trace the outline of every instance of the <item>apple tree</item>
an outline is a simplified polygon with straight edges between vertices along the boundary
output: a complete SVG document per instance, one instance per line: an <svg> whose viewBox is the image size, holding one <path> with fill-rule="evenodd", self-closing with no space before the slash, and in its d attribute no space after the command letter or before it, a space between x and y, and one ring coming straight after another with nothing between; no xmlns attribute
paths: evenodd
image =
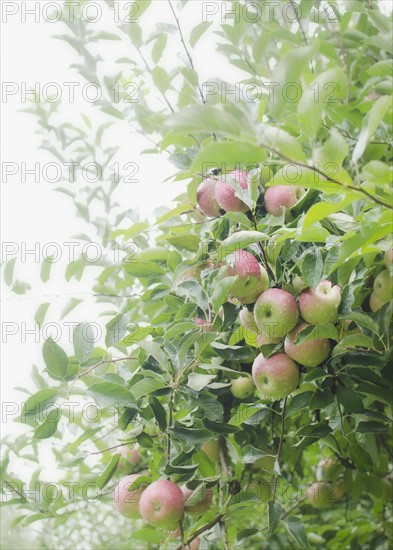
<svg viewBox="0 0 393 550"><path fill-rule="evenodd" d="M18 420L26 425L26 434L4 441L2 489L19 529L37 525L45 547L68 548L197 549L338 548L389 549L392 544L392 478L391 391L392 244L391 95L392 88L391 21L374 1L329 2L304 0L288 2L247 2L199 3L221 11L218 18L198 10L199 19L189 33L183 30L196 2L166 2L168 22L157 21L154 32L147 33L144 22L154 20L157 2L129 2L131 13L138 13L138 22L113 21L104 31L82 18L59 22L60 38L75 51L74 69L88 82L97 82L105 93L92 109L98 115L83 113L79 127L62 118L61 103L42 102L29 106L42 135L42 147L62 161L98 161L104 169L100 183L81 182L59 188L75 206L76 214L86 221L86 232L80 239L120 251L120 261L104 259L92 268L83 256L68 265L64 278L79 281L94 270L93 292L105 318L105 335L98 346L90 336L89 320L80 319L73 332L72 344L48 338L42 345L42 362L31 371L37 390L26 398ZM151 142L145 154L166 156L180 191L173 207L162 206L153 219L142 219L132 207L132 190L125 210L115 200L120 183L109 168L120 146L115 129L121 123ZM214 36L217 50L240 76L233 94L234 83L215 78L203 83L195 67L200 44ZM50 480L40 464L45 451L56 466ZM67 306L64 317L81 304L75 298ZM101 7L111 13L118 3L108 0ZM28 464L29 479L25 478L17 464ZM95 406L96 416L86 415L87 406ZM12 266L5 266L8 281L12 280ZM48 309L36 312L41 323ZM113 82L120 95L114 102Z"/></svg>

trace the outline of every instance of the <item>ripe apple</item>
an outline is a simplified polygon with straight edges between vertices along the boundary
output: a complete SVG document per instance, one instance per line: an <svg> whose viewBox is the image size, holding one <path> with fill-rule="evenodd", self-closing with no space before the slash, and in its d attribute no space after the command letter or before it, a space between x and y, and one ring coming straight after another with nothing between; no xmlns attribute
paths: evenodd
<svg viewBox="0 0 393 550"><path fill-rule="evenodd" d="M393 298L393 276L389 274L388 270L384 270L378 274L374 281L374 291L378 299L385 303Z"/></svg>
<svg viewBox="0 0 393 550"><path fill-rule="evenodd" d="M248 376L242 376L232 380L231 386L231 392L233 396L239 399L244 399L252 395L255 389L255 386L252 379Z"/></svg>
<svg viewBox="0 0 393 550"><path fill-rule="evenodd" d="M176 529L184 511L184 497L180 488L173 482L164 479L155 481L148 486L143 492L139 502L139 507L141 515L146 522L156 527L162 528L170 531Z"/></svg>
<svg viewBox="0 0 393 550"><path fill-rule="evenodd" d="M384 304L384 302L379 299L376 294L374 290L370 295L369 299L369 303L371 311L374 312L378 311Z"/></svg>
<svg viewBox="0 0 393 550"><path fill-rule="evenodd" d="M136 465L142 461L142 457L138 449L133 448L129 449L126 445L120 448L119 453L122 455L119 461L118 466L119 471L123 472L132 469Z"/></svg>
<svg viewBox="0 0 393 550"><path fill-rule="evenodd" d="M317 480L320 481L336 482L343 469L341 464L337 461L333 459L329 458L328 459L324 459L319 462L317 466L316 475Z"/></svg>
<svg viewBox="0 0 393 550"><path fill-rule="evenodd" d="M284 347L286 354L295 361L306 367L314 367L318 365L327 358L331 351L330 341L327 339L316 339L308 340L302 343L297 344L296 341L299 331L300 332L310 325L301 321L286 337Z"/></svg>
<svg viewBox="0 0 393 550"><path fill-rule="evenodd" d="M191 496L193 494L193 490L190 489L184 485L181 489L183 493L185 502L185 506L184 511L188 514L192 516L199 516L206 512L210 507L212 502L213 496L213 492L211 488L207 488L201 500L195 504L187 505L187 501Z"/></svg>
<svg viewBox="0 0 393 550"><path fill-rule="evenodd" d="M256 334L258 333L258 328L256 323L254 317L253 313L247 308L242 308L242 309L239 314L239 319L241 324L246 330Z"/></svg>
<svg viewBox="0 0 393 550"><path fill-rule="evenodd" d="M235 170L226 175L226 173L220 177L215 188L215 196L218 203L226 212L247 212L250 208L235 195L235 189L230 184L231 179L236 181L242 189L247 189L248 185L247 180L247 172L240 170Z"/></svg>
<svg viewBox="0 0 393 550"><path fill-rule="evenodd" d="M220 215L220 206L217 201L215 194L216 186L218 180L212 178L208 178L199 185L197 192L197 200L200 210L206 215L210 217L216 217Z"/></svg>
<svg viewBox="0 0 393 550"><path fill-rule="evenodd" d="M113 500L116 508L119 513L129 518L137 518L141 517L139 506L140 499L146 487L142 486L137 489L130 491L128 489L138 478L143 477L142 474L132 474L123 478L116 487L113 494Z"/></svg>
<svg viewBox="0 0 393 550"><path fill-rule="evenodd" d="M236 277L234 282L229 291L232 297L243 298L250 296L254 292L261 286L262 282L261 278L263 274L260 265L254 256L245 250L236 250L233 266L228 266L226 271L227 275Z"/></svg>
<svg viewBox="0 0 393 550"><path fill-rule="evenodd" d="M254 312L255 321L263 334L271 339L281 338L294 328L298 321L298 308L295 300L291 294L283 290L275 288L271 288L261 294L255 303Z"/></svg>
<svg viewBox="0 0 393 550"><path fill-rule="evenodd" d="M329 505L333 504L343 496L344 492L344 488L342 483L333 483L326 481L319 481L314 483L308 488L307 493L307 497L310 503L313 507L317 509L321 509L329 507Z"/></svg>
<svg viewBox="0 0 393 550"><path fill-rule="evenodd" d="M338 309L341 302L341 289L339 285L332 286L332 282L325 280L318 284L315 290L309 288L300 295L299 300L299 306L301 315L306 322L315 325L322 323L335 323L338 319Z"/></svg>
<svg viewBox="0 0 393 550"><path fill-rule="evenodd" d="M219 459L219 444L218 440L211 440L204 443L201 448L206 454L209 458L210 460L213 464L218 463Z"/></svg>
<svg viewBox="0 0 393 550"><path fill-rule="evenodd" d="M260 392L264 397L276 400L284 398L295 390L299 382L299 371L294 361L284 353L280 353L266 358L261 353L256 357L252 366L252 374L254 382Z"/></svg>
<svg viewBox="0 0 393 550"><path fill-rule="evenodd" d="M304 188L293 186L276 186L268 188L264 196L264 200L266 209L269 213L275 216L279 216L282 212L282 208L285 208L286 212L286 217L290 216L289 209L296 204L304 193Z"/></svg>

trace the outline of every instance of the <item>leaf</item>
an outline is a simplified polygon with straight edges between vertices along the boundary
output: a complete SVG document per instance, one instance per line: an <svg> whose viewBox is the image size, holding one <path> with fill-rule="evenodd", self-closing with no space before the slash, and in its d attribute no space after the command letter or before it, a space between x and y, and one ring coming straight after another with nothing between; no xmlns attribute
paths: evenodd
<svg viewBox="0 0 393 550"><path fill-rule="evenodd" d="M173 437L179 440L187 445L193 445L203 443L212 439L212 434L210 431L203 429L186 428L184 427L177 426L171 430Z"/></svg>
<svg viewBox="0 0 393 550"><path fill-rule="evenodd" d="M137 399L141 397L157 391L157 390L162 389L166 387L164 383L158 380L151 378L146 378L141 380L134 385L131 386L132 395Z"/></svg>
<svg viewBox="0 0 393 550"><path fill-rule="evenodd" d="M229 292L236 278L237 277L232 276L226 277L217 283L214 288L213 294L211 298L211 302L215 313L219 313L218 312L223 303L227 301L229 294Z"/></svg>
<svg viewBox="0 0 393 550"><path fill-rule="evenodd" d="M332 128L329 137L320 148L314 150L313 155L313 159L321 170L324 171L329 164L329 163L333 163L337 166L341 166L349 151L349 147L347 142L343 136L334 128Z"/></svg>
<svg viewBox="0 0 393 550"><path fill-rule="evenodd" d="M75 298L71 298L67 305L65 306L60 315L61 320L62 319L66 317L73 309L83 301L82 299Z"/></svg>
<svg viewBox="0 0 393 550"><path fill-rule="evenodd" d="M152 59L155 64L157 64L161 58L164 52L167 42L167 35L163 33L162 32L157 38L151 52Z"/></svg>
<svg viewBox="0 0 393 550"><path fill-rule="evenodd" d="M349 449L349 453L351 457L355 463L360 472L368 473L373 470L373 464L371 456L364 449L358 445L351 445Z"/></svg>
<svg viewBox="0 0 393 550"><path fill-rule="evenodd" d="M355 322L358 326L362 328L366 328L378 335L379 331L378 324L370 316L360 312L351 311L350 313L340 316L340 319L345 319L343 320L349 319Z"/></svg>
<svg viewBox="0 0 393 550"><path fill-rule="evenodd" d="M73 344L75 356L81 365L88 360L94 347L94 335L91 323L80 323L74 328L73 335Z"/></svg>
<svg viewBox="0 0 393 550"><path fill-rule="evenodd" d="M238 427L225 423L212 421L205 419L204 418L203 423L204 427L216 434L225 434L234 433L238 431Z"/></svg>
<svg viewBox="0 0 393 550"><path fill-rule="evenodd" d="M55 420L51 419L49 415L44 421L44 422L37 427L34 432L33 437L35 439L46 439L52 436L56 432L61 415L57 414L57 418ZM57 413L59 412L55 411Z"/></svg>
<svg viewBox="0 0 393 550"><path fill-rule="evenodd" d="M91 385L86 392L95 400L97 404L104 407L117 405L120 406L132 406L135 402L135 397L130 391L119 384L111 382L102 382Z"/></svg>
<svg viewBox="0 0 393 550"><path fill-rule="evenodd" d="M40 329L42 325L46 315L48 309L50 305L50 303L42 303L38 308L35 314L34 318L35 322L39 325Z"/></svg>
<svg viewBox="0 0 393 550"><path fill-rule="evenodd" d="M244 168L248 165L253 165L262 162L266 159L266 153L261 147L239 141L227 141L225 142L218 142L210 144L203 148L197 155L193 161L190 169L193 173L197 173L201 172L206 174L209 169L216 168L224 168L224 170L229 170L237 167Z"/></svg>
<svg viewBox="0 0 393 550"><path fill-rule="evenodd" d="M190 44L193 49L197 43L202 36L208 29L212 23L214 21L204 21L193 28L190 35Z"/></svg>
<svg viewBox="0 0 393 550"><path fill-rule="evenodd" d="M171 79L169 75L162 67L156 66L151 71L152 78L155 85L161 92L163 92L167 91L170 86L171 82Z"/></svg>
<svg viewBox="0 0 393 550"><path fill-rule="evenodd" d="M165 275L165 270L161 266L156 263L152 262L143 262L140 261L132 263L126 263L125 268L128 274L136 278L141 279L155 279L161 275Z"/></svg>
<svg viewBox="0 0 393 550"><path fill-rule="evenodd" d="M157 342L149 341L143 341L138 345L144 350L155 359L164 370L167 370L168 362L167 356L160 346Z"/></svg>
<svg viewBox="0 0 393 550"><path fill-rule="evenodd" d="M118 421L118 426L120 430L125 431L128 426L134 419L137 415L138 414L138 410L136 408L126 407L124 411L120 417Z"/></svg>
<svg viewBox="0 0 393 550"><path fill-rule="evenodd" d="M166 240L176 248L179 250L183 250L184 249L193 252L197 251L200 243L200 239L197 235L189 234L187 235L182 235L165 237L165 241Z"/></svg>
<svg viewBox="0 0 393 550"><path fill-rule="evenodd" d="M119 342L123 339L127 332L129 325L129 317L124 314L118 314L105 325L106 329L105 344L107 348Z"/></svg>
<svg viewBox="0 0 393 550"><path fill-rule="evenodd" d="M321 253L319 248L314 248L314 249L307 251L303 257L301 266L302 274L304 280L307 285L313 289L320 283L322 277L323 271L323 262Z"/></svg>
<svg viewBox="0 0 393 550"><path fill-rule="evenodd" d="M199 392L200 391L216 378L216 375L208 375L196 373L192 373L188 375L188 379L187 386L194 390L195 391Z"/></svg>
<svg viewBox="0 0 393 550"><path fill-rule="evenodd" d="M193 454L193 462L197 463L199 471L204 478L206 478L214 476L216 471L215 467L212 463L210 459L207 455L203 450L199 450L199 451Z"/></svg>
<svg viewBox="0 0 393 550"><path fill-rule="evenodd" d="M381 422L367 421L363 421L358 424L356 429L357 433L377 433L375 434L387 432L389 430L389 426L384 424L379 423Z"/></svg>
<svg viewBox="0 0 393 550"><path fill-rule="evenodd" d="M343 406L347 412L357 412L363 408L363 403L361 398L353 389L349 388L339 385L336 391L337 398Z"/></svg>
<svg viewBox="0 0 393 550"><path fill-rule="evenodd" d="M277 502L269 501L268 504L268 532L271 536L275 531L278 525L283 514L283 511L281 507Z"/></svg>
<svg viewBox="0 0 393 550"><path fill-rule="evenodd" d="M50 375L56 379L60 378L65 378L67 373L68 365L69 362L66 354L64 351L57 343L50 339L45 341L43 348L43 357L47 370Z"/></svg>
<svg viewBox="0 0 393 550"><path fill-rule="evenodd" d="M305 549L309 548L309 545L307 539L306 531L303 522L299 518L292 516L288 516L283 522L285 527L289 533L299 545L300 547Z"/></svg>
<svg viewBox="0 0 393 550"><path fill-rule="evenodd" d="M243 450L243 462L247 464L254 463L261 458L268 456L275 456L256 448L251 445L246 445Z"/></svg>
<svg viewBox="0 0 393 550"><path fill-rule="evenodd" d="M120 453L111 457L111 459L105 469L98 478L96 482L98 487L102 490L108 483L115 474L117 470L118 463L121 457Z"/></svg>
<svg viewBox="0 0 393 550"><path fill-rule="evenodd" d="M167 427L167 417L166 412L164 408L158 399L150 395L149 400L149 404L153 411L158 424L161 431L165 431Z"/></svg>
<svg viewBox="0 0 393 550"><path fill-rule="evenodd" d="M256 231L239 231L229 236L226 240L222 242L217 251L217 255L219 262L228 255L239 250L243 249L249 245L256 243L260 241L266 241L267 237L266 234Z"/></svg>
<svg viewBox="0 0 393 550"><path fill-rule="evenodd" d="M46 388L41 390L40 390L33 395L29 397L23 406L22 415L34 414L35 415L39 414L45 407L47 405L55 402L58 396L58 390L55 388Z"/></svg>
<svg viewBox="0 0 393 550"><path fill-rule="evenodd" d="M307 162L307 157L300 144L296 139L287 132L281 129L263 123L260 127L260 141L261 147L268 146L284 156L285 156L292 160L303 162Z"/></svg>
<svg viewBox="0 0 393 550"><path fill-rule="evenodd" d="M332 430L328 424L324 422L320 422L312 425L312 423L301 428L296 432L297 436L317 438L317 439L326 437Z"/></svg>
<svg viewBox="0 0 393 550"><path fill-rule="evenodd" d="M11 286L13 281L13 274L17 258L15 257L8 261L5 266L4 273L4 280L7 285L7 286Z"/></svg>
<svg viewBox="0 0 393 550"><path fill-rule="evenodd" d="M355 162L362 156L368 142L373 135L386 114L391 107L391 97L387 96L381 96L374 104L366 116L363 123L362 129L352 155L352 161Z"/></svg>

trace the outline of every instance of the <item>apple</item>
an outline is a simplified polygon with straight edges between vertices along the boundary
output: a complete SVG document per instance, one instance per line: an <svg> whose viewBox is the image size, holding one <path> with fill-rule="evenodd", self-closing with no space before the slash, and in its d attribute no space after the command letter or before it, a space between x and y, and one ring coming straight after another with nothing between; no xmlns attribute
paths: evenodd
<svg viewBox="0 0 393 550"><path fill-rule="evenodd" d="M229 292L232 297L239 298L246 298L262 286L262 276L266 275L263 273L261 267L255 257L250 253L244 250L236 250L233 266L228 266L226 273L229 276L235 276L236 278Z"/></svg>
<svg viewBox="0 0 393 550"><path fill-rule="evenodd" d="M218 440L211 440L204 443L201 448L206 454L209 458L212 463L214 464L218 462L219 460L219 444Z"/></svg>
<svg viewBox="0 0 393 550"><path fill-rule="evenodd" d="M384 302L379 299L376 294L374 290L370 295L369 300L369 305L372 312L376 312L377 311L384 305Z"/></svg>
<svg viewBox="0 0 393 550"><path fill-rule="evenodd" d="M331 351L330 341L327 339L316 339L308 340L302 343L297 344L296 340L298 333L302 331L309 326L307 323L301 322L285 337L284 349L287 355L295 361L304 366L309 367L315 367L324 361L329 355Z"/></svg>
<svg viewBox="0 0 393 550"><path fill-rule="evenodd" d="M294 328L298 321L298 308L295 300L289 292L276 288L272 288L263 292L256 301L254 309L254 314L255 320L262 333L272 339L281 338Z"/></svg>
<svg viewBox="0 0 393 550"><path fill-rule="evenodd" d="M270 345L278 343L281 341L281 337L276 338L272 338L260 332L257 335L256 339L256 343L258 347L260 347L266 345Z"/></svg>
<svg viewBox="0 0 393 550"><path fill-rule="evenodd" d="M212 324L205 320L197 316L192 319L197 326L202 327L202 332L205 333L209 333L214 331Z"/></svg>
<svg viewBox="0 0 393 550"><path fill-rule="evenodd" d="M393 276L389 274L388 270L384 270L378 274L375 279L373 288L376 295L378 299L385 303L393 298Z"/></svg>
<svg viewBox="0 0 393 550"><path fill-rule="evenodd" d="M218 203L226 212L246 212L250 209L244 202L235 195L236 191L229 183L232 178L239 184L242 189L248 189L247 176L247 172L240 170L235 170L226 175L225 174L220 177L215 188L215 196Z"/></svg>
<svg viewBox="0 0 393 550"><path fill-rule="evenodd" d="M386 250L384 257L384 261L387 266L393 264L393 248L390 248Z"/></svg>
<svg viewBox="0 0 393 550"><path fill-rule="evenodd" d="M138 478L143 477L142 474L132 474L123 478L116 487L113 493L113 501L118 512L126 517L135 519L141 517L139 506L141 497L145 490L145 486L142 486L137 489L130 491L128 489Z"/></svg>
<svg viewBox="0 0 393 550"><path fill-rule="evenodd" d="M151 525L171 531L176 529L184 511L184 497L180 488L173 482L164 479L155 481L148 486L142 493L139 503L140 512L144 520Z"/></svg>
<svg viewBox="0 0 393 550"><path fill-rule="evenodd" d="M319 481L314 483L308 488L307 493L307 498L310 503L314 508L319 509L326 508L333 504L343 496L344 492L343 484L339 482L340 483L333 483L326 481Z"/></svg>
<svg viewBox="0 0 393 550"><path fill-rule="evenodd" d="M118 468L120 471L124 471L128 470L142 461L142 457L139 450L125 446L120 448L119 453L122 454L118 464Z"/></svg>
<svg viewBox="0 0 393 550"><path fill-rule="evenodd" d="M231 392L233 396L239 399L244 399L252 395L255 389L255 386L252 379L248 376L242 376L232 380L231 386Z"/></svg>
<svg viewBox="0 0 393 550"><path fill-rule="evenodd" d="M249 331L255 334L259 333L258 332L258 328L255 321L253 313L247 308L242 308L242 309L239 314L239 319L242 326Z"/></svg>
<svg viewBox="0 0 393 550"><path fill-rule="evenodd" d="M299 371L297 366L293 360L284 353L278 354L265 358L261 352L255 359L252 366L252 374L254 382L260 392L264 397L276 400L281 399L287 396L295 390L299 382Z"/></svg>
<svg viewBox="0 0 393 550"><path fill-rule="evenodd" d="M211 488L207 488L205 492L200 501L194 504L188 505L187 501L191 496L194 491L185 486L182 486L181 489L183 493L185 502L185 507L184 509L186 513L192 516L199 516L206 512L210 507L212 502L213 496L213 492Z"/></svg>
<svg viewBox="0 0 393 550"><path fill-rule="evenodd" d="M319 283L315 290L309 288L300 295L299 300L299 306L301 315L306 322L315 325L322 323L335 323L338 319L338 309L341 302L341 287L337 285L333 286L331 282L326 280Z"/></svg>
<svg viewBox="0 0 393 550"><path fill-rule="evenodd" d="M266 209L269 213L275 216L279 216L282 212L283 207L286 211L286 217L290 216L289 209L296 204L304 193L304 188L293 186L276 186L268 188L264 196L264 200Z"/></svg>
<svg viewBox="0 0 393 550"><path fill-rule="evenodd" d="M341 474L342 469L342 465L337 461L333 459L329 458L327 459L323 459L318 463L316 473L316 477L318 481L326 481L333 482L337 481L338 476Z"/></svg>
<svg viewBox="0 0 393 550"><path fill-rule="evenodd" d="M292 282L295 292L298 293L307 288L307 285L302 278L298 275L297 275L293 278Z"/></svg>
<svg viewBox="0 0 393 550"><path fill-rule="evenodd" d="M197 192L197 200L200 210L206 215L210 217L218 217L220 214L220 206L217 201L215 194L218 179L208 178L199 185Z"/></svg>

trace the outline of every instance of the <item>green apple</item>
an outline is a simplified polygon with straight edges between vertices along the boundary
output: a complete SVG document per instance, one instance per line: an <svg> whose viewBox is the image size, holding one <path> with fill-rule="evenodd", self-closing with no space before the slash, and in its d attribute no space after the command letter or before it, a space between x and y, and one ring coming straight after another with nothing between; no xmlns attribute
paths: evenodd
<svg viewBox="0 0 393 550"><path fill-rule="evenodd" d="M175 483L164 479L155 481L148 486L142 493L139 503L140 512L144 520L148 523L156 527L171 531L176 529L183 514L185 502L182 490Z"/></svg>
<svg viewBox="0 0 393 550"><path fill-rule="evenodd" d="M329 355L331 351L330 341L327 339L316 339L307 340L301 343L296 343L296 340L299 333L309 326L307 323L302 322L297 325L297 327L286 336L284 347L286 354L295 361L306 367L315 367L324 361Z"/></svg>
<svg viewBox="0 0 393 550"><path fill-rule="evenodd" d="M327 481L332 482L336 482L343 469L342 465L337 461L333 459L329 458L322 460L318 463L316 473L316 477L318 481Z"/></svg>
<svg viewBox="0 0 393 550"><path fill-rule="evenodd" d="M246 298L248 297L260 288L262 274L261 267L255 257L250 253L244 250L237 250L235 254L233 266L228 266L226 273L230 276L235 276L235 280L231 287L229 292L232 297L239 298Z"/></svg>
<svg viewBox="0 0 393 550"><path fill-rule="evenodd" d="M270 288L261 294L257 300L254 307L254 316L261 333L273 340L284 336L296 326L299 314L297 305L293 296L286 291L275 288Z"/></svg>
<svg viewBox="0 0 393 550"><path fill-rule="evenodd" d="M393 276L389 274L388 270L384 270L378 274L374 281L374 286L373 286L375 294L379 300L380 300L384 303L386 303L393 298Z"/></svg>
<svg viewBox="0 0 393 550"><path fill-rule="evenodd" d="M333 483L325 481L319 481L314 483L308 488L307 493L307 498L310 503L314 508L319 509L328 508L342 498L344 491L343 482Z"/></svg>
<svg viewBox="0 0 393 550"><path fill-rule="evenodd" d="M244 399L252 395L255 389L255 386L252 379L247 376L242 376L232 380L231 386L231 391L234 397L240 399Z"/></svg>
<svg viewBox="0 0 393 550"><path fill-rule="evenodd" d="M330 281L325 280L318 284L315 290L311 289L310 288L302 293L299 298L299 306L301 315L306 322L314 325L326 323L335 323L338 319L338 309L341 302L341 288L337 285L333 286Z"/></svg>
<svg viewBox="0 0 393 550"><path fill-rule="evenodd" d="M284 353L280 353L266 358L260 353L254 361L252 368L252 374L255 384L260 392L264 397L276 400L284 398L295 390L299 382L299 371L297 366L293 360Z"/></svg>
<svg viewBox="0 0 393 550"><path fill-rule="evenodd" d="M298 293L307 288L307 284L304 281L299 275L297 275L293 278L292 282L295 292Z"/></svg>
<svg viewBox="0 0 393 550"><path fill-rule="evenodd" d="M218 463L219 459L219 441L217 440L211 440L204 443L201 448L206 454L209 458L210 460L213 464Z"/></svg>
<svg viewBox="0 0 393 550"><path fill-rule="evenodd" d="M370 296L369 299L369 304L371 311L375 313L377 311L383 306L385 302L384 302L378 298L375 292L376 291L373 291Z"/></svg>

